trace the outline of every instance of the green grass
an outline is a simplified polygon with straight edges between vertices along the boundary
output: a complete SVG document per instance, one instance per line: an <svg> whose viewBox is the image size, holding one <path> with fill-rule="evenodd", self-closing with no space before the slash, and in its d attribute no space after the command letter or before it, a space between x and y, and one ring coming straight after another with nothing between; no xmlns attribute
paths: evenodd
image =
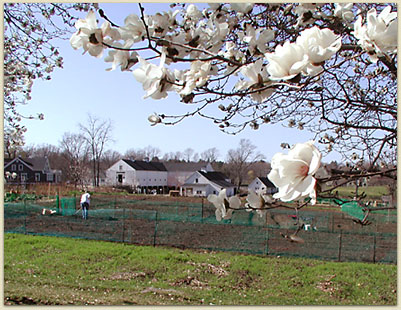
<svg viewBox="0 0 401 310"><path fill-rule="evenodd" d="M81 305L290 305L396 305L397 270L395 265L327 262L309 259L282 258L239 254L176 249L159 247L139 246L97 241L64 238L5 234L4 241L4 304Z"/></svg>
<svg viewBox="0 0 401 310"><path fill-rule="evenodd" d="M367 193L366 194L366 198L369 199L376 199L381 201L382 196L385 195L389 195L389 190L387 186L370 186L366 187L361 187L358 189L359 195L363 192ZM352 197L355 193L355 188L354 186L351 186L347 187L339 187L334 191L338 191L340 197Z"/></svg>

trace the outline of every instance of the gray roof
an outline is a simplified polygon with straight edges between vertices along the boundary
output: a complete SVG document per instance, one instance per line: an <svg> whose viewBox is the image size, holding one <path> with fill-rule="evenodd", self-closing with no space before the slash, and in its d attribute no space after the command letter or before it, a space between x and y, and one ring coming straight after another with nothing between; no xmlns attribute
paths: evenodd
<svg viewBox="0 0 401 310"><path fill-rule="evenodd" d="M262 183L268 187L273 187L274 189L275 185L266 177L258 177L261 181Z"/></svg>
<svg viewBox="0 0 401 310"><path fill-rule="evenodd" d="M206 167L209 164L206 162L165 162L164 165L166 167L167 171L175 171L194 172Z"/></svg>
<svg viewBox="0 0 401 310"><path fill-rule="evenodd" d="M7 165L11 163L12 162L19 160L23 162L33 171L44 171L45 169L46 164L48 161L47 157L40 157L26 158L16 157L16 158L8 160L4 160L4 164Z"/></svg>
<svg viewBox="0 0 401 310"><path fill-rule="evenodd" d="M41 170L44 170L46 165L47 159L46 157L37 157L33 158L28 158L23 160L33 168L31 169L37 171Z"/></svg>
<svg viewBox="0 0 401 310"><path fill-rule="evenodd" d="M225 179L228 179L223 173L215 171L211 172L207 172L199 171L198 172L210 181L218 185L226 188L227 187L234 187L235 185L230 182L229 182Z"/></svg>
<svg viewBox="0 0 401 310"><path fill-rule="evenodd" d="M129 165L136 170L156 171L167 171L167 170L163 163L158 162L142 161L135 160L121 159Z"/></svg>

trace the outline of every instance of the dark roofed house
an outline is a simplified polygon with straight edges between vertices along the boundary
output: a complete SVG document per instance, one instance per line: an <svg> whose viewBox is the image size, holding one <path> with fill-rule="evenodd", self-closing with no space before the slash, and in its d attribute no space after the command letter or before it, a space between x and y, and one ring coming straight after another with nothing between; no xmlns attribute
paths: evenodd
<svg viewBox="0 0 401 310"><path fill-rule="evenodd" d="M182 195L189 196L199 196L206 197L211 194L218 194L221 190L226 189L226 193L228 197L235 194L235 185L231 183L229 179L221 172L211 171L208 172L204 171L197 171L190 176L182 187Z"/></svg>
<svg viewBox="0 0 401 310"><path fill-rule="evenodd" d="M167 181L169 188L178 190L193 173L197 171L213 171L211 164L207 162L165 162L164 164L168 172L168 181Z"/></svg>
<svg viewBox="0 0 401 310"><path fill-rule="evenodd" d="M252 190L259 194L273 194L277 192L278 190L272 182L266 177L257 177L249 184L248 189L248 191Z"/></svg>
<svg viewBox="0 0 401 310"><path fill-rule="evenodd" d="M47 157L26 158L17 157L13 159L5 159L4 164L5 182L12 184L22 184L45 183L57 183L61 182L61 171L51 169L49 161Z"/></svg>

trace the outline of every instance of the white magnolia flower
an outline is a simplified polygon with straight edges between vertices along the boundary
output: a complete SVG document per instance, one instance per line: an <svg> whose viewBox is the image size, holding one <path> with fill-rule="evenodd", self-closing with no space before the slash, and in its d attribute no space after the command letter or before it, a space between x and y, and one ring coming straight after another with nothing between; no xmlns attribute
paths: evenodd
<svg viewBox="0 0 401 310"><path fill-rule="evenodd" d="M266 212L267 212L266 207L266 205L271 204L272 200L269 196L265 195L261 195L252 190L250 190L248 194L246 199L248 203L245 205L247 211L256 211L257 214L261 217L265 216Z"/></svg>
<svg viewBox="0 0 401 310"><path fill-rule="evenodd" d="M152 64L140 57L138 57L141 67L133 71L134 76L138 82L142 83L143 88L146 92L144 99L150 97L154 99L161 99L167 97L167 91L171 90L172 85L169 81L174 81L174 77L172 73L166 68L164 66L166 55L163 53L161 57L159 66Z"/></svg>
<svg viewBox="0 0 401 310"><path fill-rule="evenodd" d="M146 34L146 29L141 19L135 14L131 14L125 18L124 25L124 26L119 28L120 30L121 38L131 44L139 42L143 40Z"/></svg>
<svg viewBox="0 0 401 310"><path fill-rule="evenodd" d="M267 50L267 43L274 39L275 34L273 30L269 29L260 29L262 28L255 29L252 25L248 24L246 26L245 32L241 32L238 34L240 39L244 42L248 43L248 48L251 53L254 53L256 49L261 53L265 53Z"/></svg>
<svg viewBox="0 0 401 310"><path fill-rule="evenodd" d="M270 75L270 80L288 80L293 78L297 75L302 72L309 63L308 57L305 53L303 47L297 44L287 41L282 45L278 45L276 48L274 53L266 53L265 56L269 63L267 67L267 70Z"/></svg>
<svg viewBox="0 0 401 310"><path fill-rule="evenodd" d="M130 53L129 51L125 50L118 50L112 49L114 50L109 51L109 55L104 58L105 62L110 62L112 63L112 67L105 70L110 71L115 70L119 65L121 70L122 71L130 71L131 67L138 62L138 56L137 52L134 51ZM116 44L113 45L119 47L122 45L116 43Z"/></svg>
<svg viewBox="0 0 401 310"><path fill-rule="evenodd" d="M309 62L313 65L317 65L331 58L341 47L341 37L334 34L334 32L327 28L321 29L315 26L301 32L300 36L296 40L296 44L300 45L304 49L304 53L309 56Z"/></svg>
<svg viewBox="0 0 401 310"><path fill-rule="evenodd" d="M233 59L237 61L242 61L244 58L245 60L244 53L239 50L235 43L228 41L225 44L226 50L221 52L220 54L224 57L228 59Z"/></svg>
<svg viewBox="0 0 401 310"><path fill-rule="evenodd" d="M172 28L176 22L175 16L179 13L179 10L175 10L174 12L170 11L161 13L157 13L154 15L148 17L147 23L149 31L151 35L155 35L159 37L161 37L165 36L168 31L172 29Z"/></svg>
<svg viewBox="0 0 401 310"><path fill-rule="evenodd" d="M254 4L252 3L230 3L231 9L237 12L243 13L246 14L251 12L253 8Z"/></svg>
<svg viewBox="0 0 401 310"><path fill-rule="evenodd" d="M189 20L197 21L201 19L202 19L203 16L201 11L193 4L191 4L187 7L186 14L186 18L191 19Z"/></svg>
<svg viewBox="0 0 401 310"><path fill-rule="evenodd" d="M86 18L87 19L80 19L75 23L75 27L79 30L75 33L74 33L70 39L70 44L74 49L78 49L82 47L84 49L84 53L89 52L90 55L97 57L101 57L104 49L103 42L110 44L116 40L120 39L120 36L118 30L112 29L109 22L105 21L99 29L97 26L96 15L94 11L90 10ZM107 36L110 39L106 39Z"/></svg>
<svg viewBox="0 0 401 310"><path fill-rule="evenodd" d="M15 172L14 171L11 175L12 178L15 179L17 178L17 173Z"/></svg>
<svg viewBox="0 0 401 310"><path fill-rule="evenodd" d="M148 117L148 121L152 124L150 125L153 126L157 125L157 124L162 122L162 120L160 116L156 113L152 114Z"/></svg>
<svg viewBox="0 0 401 310"><path fill-rule="evenodd" d="M313 3L299 3L293 10L296 15L298 15L297 22L295 26L295 28L299 28L301 26L309 24L314 22L313 14L317 8L317 4ZM311 17L307 18L304 17L308 15Z"/></svg>
<svg viewBox="0 0 401 310"><path fill-rule="evenodd" d="M191 69L185 72L182 77L183 79L184 87L179 92L179 94L184 96L190 94L196 87L200 87L204 85L209 80L211 68L211 62L197 61L191 62Z"/></svg>
<svg viewBox="0 0 401 310"><path fill-rule="evenodd" d="M354 3L335 3L334 15L337 17L342 19L348 22L351 22L354 18L354 13L352 12L353 4Z"/></svg>
<svg viewBox="0 0 401 310"><path fill-rule="evenodd" d="M250 79L246 81L240 80L234 87L239 90L250 90L250 91L262 88L267 86L272 83L269 77L265 66L262 59L258 59L258 60L250 64L245 66L240 69L241 74ZM274 93L274 88L269 88L262 91L255 92L250 95L255 101L259 102L263 101L269 97Z"/></svg>
<svg viewBox="0 0 401 310"><path fill-rule="evenodd" d="M362 18L360 15L354 25L354 30L352 34L358 39L358 43L364 50L368 52L371 61L376 63L378 58L387 54L397 54L398 23L396 11L391 13L391 6L387 6L377 17L377 11L373 8L367 12L367 21L366 25L362 25Z"/></svg>
<svg viewBox="0 0 401 310"><path fill-rule="evenodd" d="M239 209L241 204L241 202L238 196L232 196L229 198L227 198L226 193L226 189L224 189L220 191L218 195L210 194L207 198L209 202L213 203L213 204L216 208L215 215L216 213L216 219L217 221L221 221L223 219L229 219L233 216L232 215L234 209Z"/></svg>
<svg viewBox="0 0 401 310"><path fill-rule="evenodd" d="M316 189L315 191L316 180L313 176L317 171L320 166L322 153L314 146L314 141L308 141L310 142L296 144L287 154L278 153L273 156L271 163L272 169L268 176L269 180L273 182L275 186L279 188L279 192L273 195L274 198L284 201L288 201L297 200L308 196L312 198L311 203L316 204Z"/></svg>

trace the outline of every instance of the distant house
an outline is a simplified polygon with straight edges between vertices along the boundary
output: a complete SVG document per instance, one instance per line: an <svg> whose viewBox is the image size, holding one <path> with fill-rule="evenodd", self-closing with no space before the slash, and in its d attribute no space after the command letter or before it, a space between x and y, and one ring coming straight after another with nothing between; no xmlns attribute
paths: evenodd
<svg viewBox="0 0 401 310"><path fill-rule="evenodd" d="M49 161L47 157L26 158L17 157L13 159L4 159L4 170L5 182L11 184L23 184L46 183L57 183L61 182L61 171L51 169Z"/></svg>
<svg viewBox="0 0 401 310"><path fill-rule="evenodd" d="M211 164L207 162L165 162L164 165L168 171L168 175L167 184L170 189L179 190L180 188L193 173L197 171L201 171L210 172L214 170Z"/></svg>
<svg viewBox="0 0 401 310"><path fill-rule="evenodd" d="M149 193L155 191L158 193L167 193L167 170L163 163L157 162L121 159L110 167L106 172L106 184L114 186L131 186L136 192L143 193Z"/></svg>
<svg viewBox="0 0 401 310"><path fill-rule="evenodd" d="M273 194L277 192L278 190L272 182L266 177L257 177L249 184L248 189L248 191L252 190L259 194Z"/></svg>
<svg viewBox="0 0 401 310"><path fill-rule="evenodd" d="M226 189L227 196L231 196L235 194L235 185L231 183L229 179L225 175L220 172L210 171L212 172L198 171L191 175L181 187L181 195L186 196L197 196L206 197L210 194L218 194L222 189Z"/></svg>

